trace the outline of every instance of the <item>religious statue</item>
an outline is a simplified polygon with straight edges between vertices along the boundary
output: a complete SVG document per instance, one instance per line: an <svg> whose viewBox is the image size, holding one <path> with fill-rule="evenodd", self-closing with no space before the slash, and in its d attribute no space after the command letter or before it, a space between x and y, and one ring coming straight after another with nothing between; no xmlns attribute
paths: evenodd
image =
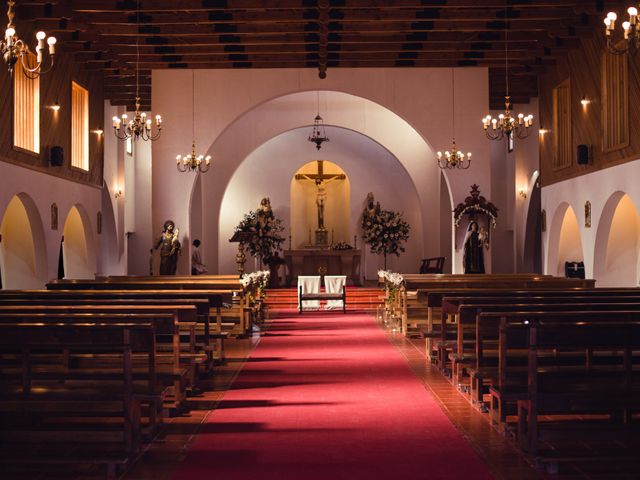
<svg viewBox="0 0 640 480"><path fill-rule="evenodd" d="M380 213L381 208L379 202L374 203L374 195L371 191L367 195L366 203L363 214L363 219L369 219L373 218Z"/></svg>
<svg viewBox="0 0 640 480"><path fill-rule="evenodd" d="M464 250L463 255L463 266L465 274L485 274L484 261L484 253L483 248L487 239L486 238L486 232L480 231L477 221L470 221L465 237L463 246Z"/></svg>
<svg viewBox="0 0 640 480"><path fill-rule="evenodd" d="M257 226L260 231L259 235L263 234L269 218L272 216L272 209L269 197L264 197L261 201L260 207L258 211L257 220Z"/></svg>
<svg viewBox="0 0 640 480"><path fill-rule="evenodd" d="M318 187L317 197L316 200L318 220L318 230L325 230L324 221L324 211L325 203L327 195L326 196L326 191L321 181L316 180L316 184Z"/></svg>
<svg viewBox="0 0 640 480"><path fill-rule="evenodd" d="M317 160L317 174L296 174L295 180L305 180L313 183L317 189L316 199L317 215L317 219L318 227L316 231L316 245L328 245L328 240L327 229L325 225L325 208L327 197L326 186L330 183L336 180L343 180L347 177L343 174L324 174L323 165L323 160Z"/></svg>
<svg viewBox="0 0 640 480"><path fill-rule="evenodd" d="M160 247L160 275L175 275L177 267L178 256L181 250L181 246L179 240L179 231L172 220L167 220L164 224L162 233L154 246L155 251Z"/></svg>

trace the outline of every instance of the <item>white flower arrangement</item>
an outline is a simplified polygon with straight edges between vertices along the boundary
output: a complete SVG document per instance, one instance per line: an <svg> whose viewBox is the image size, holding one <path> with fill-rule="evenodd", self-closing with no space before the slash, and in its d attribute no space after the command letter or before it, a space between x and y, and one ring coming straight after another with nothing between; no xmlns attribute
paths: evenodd
<svg viewBox="0 0 640 480"><path fill-rule="evenodd" d="M267 287L269 280L270 276L270 272L267 270L258 271L249 273L244 273L240 279L241 284L245 289L251 286L256 286L259 290L263 291Z"/></svg>
<svg viewBox="0 0 640 480"><path fill-rule="evenodd" d="M385 286L388 293L388 298L389 302L394 302L398 293L404 282L404 278L401 274L385 270L378 270L378 276L384 280Z"/></svg>
<svg viewBox="0 0 640 480"><path fill-rule="evenodd" d="M385 257L385 269L386 267L386 254L393 254L398 255L405 250L403 243L407 241L409 237L410 226L403 218L402 213L377 209L372 212L366 210L363 215L360 223L364 233L364 242L369 245L371 252L375 254L383 254Z"/></svg>
<svg viewBox="0 0 640 480"><path fill-rule="evenodd" d="M384 279L384 287L387 291L388 302L391 303L395 302L401 287L404 283L404 277L398 273L387 271L389 270L378 270L378 277Z"/></svg>

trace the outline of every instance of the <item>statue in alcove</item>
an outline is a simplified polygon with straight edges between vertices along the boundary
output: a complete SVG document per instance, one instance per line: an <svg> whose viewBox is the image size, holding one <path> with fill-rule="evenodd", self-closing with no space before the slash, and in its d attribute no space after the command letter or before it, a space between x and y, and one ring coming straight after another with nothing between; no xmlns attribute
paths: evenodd
<svg viewBox="0 0 640 480"><path fill-rule="evenodd" d="M157 250L160 248L160 275L175 275L177 266L178 257L181 251L181 245L178 239L179 237L179 231L172 220L167 220L164 224L162 233L154 245L154 249Z"/></svg>
<svg viewBox="0 0 640 480"><path fill-rule="evenodd" d="M483 228L479 228L478 223L474 220L469 223L463 245L463 265L465 274L485 274L484 259L484 248L487 240L486 233Z"/></svg>

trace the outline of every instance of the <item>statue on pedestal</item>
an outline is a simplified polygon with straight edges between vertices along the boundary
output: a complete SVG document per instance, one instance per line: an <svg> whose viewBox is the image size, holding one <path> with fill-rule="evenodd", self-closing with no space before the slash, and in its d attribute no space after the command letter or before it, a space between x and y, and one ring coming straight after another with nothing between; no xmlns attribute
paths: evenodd
<svg viewBox="0 0 640 480"><path fill-rule="evenodd" d="M175 275L177 267L177 263L178 257L181 251L181 246L179 240L179 231L172 220L167 220L164 224L162 233L154 245L154 249L157 250L160 248L160 275Z"/></svg>

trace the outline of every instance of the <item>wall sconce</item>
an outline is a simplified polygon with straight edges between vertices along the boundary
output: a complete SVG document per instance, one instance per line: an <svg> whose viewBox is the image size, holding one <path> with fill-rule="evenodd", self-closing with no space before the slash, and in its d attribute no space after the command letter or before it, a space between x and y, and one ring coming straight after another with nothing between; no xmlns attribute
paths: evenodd
<svg viewBox="0 0 640 480"><path fill-rule="evenodd" d="M119 187L116 188L115 197L116 199L119 198L123 196L123 192L121 188Z"/></svg>
<svg viewBox="0 0 640 480"><path fill-rule="evenodd" d="M583 108L586 109L587 107L591 102L591 101L584 96L583 96L580 102Z"/></svg>
<svg viewBox="0 0 640 480"><path fill-rule="evenodd" d="M96 129L92 131L94 133L100 137L103 135L104 131L101 129Z"/></svg>
<svg viewBox="0 0 640 480"><path fill-rule="evenodd" d="M548 134L548 130L543 127L542 126L539 130L539 135L544 136L547 132Z"/></svg>
<svg viewBox="0 0 640 480"><path fill-rule="evenodd" d="M518 191L519 196L526 200L527 197L526 189L525 187L521 187Z"/></svg>
<svg viewBox="0 0 640 480"><path fill-rule="evenodd" d="M56 101L53 105L50 106L50 107L56 114L60 109L61 107L57 100Z"/></svg>

